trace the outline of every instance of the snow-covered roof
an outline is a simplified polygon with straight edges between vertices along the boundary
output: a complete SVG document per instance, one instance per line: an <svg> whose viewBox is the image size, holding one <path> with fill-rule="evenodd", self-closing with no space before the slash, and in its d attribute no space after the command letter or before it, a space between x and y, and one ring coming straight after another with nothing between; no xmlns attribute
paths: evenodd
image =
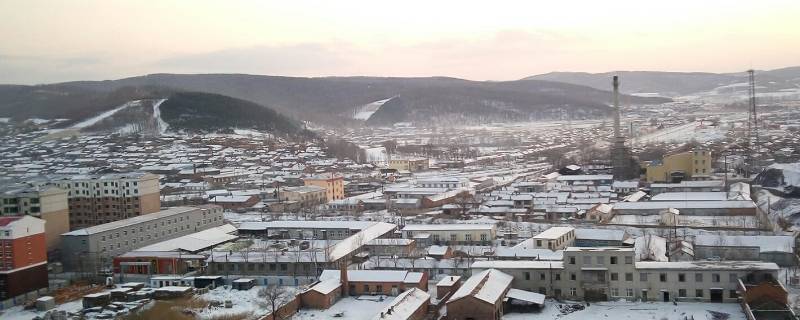
<svg viewBox="0 0 800 320"><path fill-rule="evenodd" d="M355 229L359 230L375 224L377 222L361 221L303 221L292 220L288 221L274 221L264 222L258 221L242 222L237 229L253 231L272 229Z"/></svg>
<svg viewBox="0 0 800 320"><path fill-rule="evenodd" d="M720 188L724 186L724 181L720 180L716 180L696 181L690 180L688 181L683 181L679 183L654 183L649 186L652 188L683 188L690 187L701 188L716 187L720 187Z"/></svg>
<svg viewBox="0 0 800 320"><path fill-rule="evenodd" d="M523 290L516 289L512 288L507 292L506 297L510 298L529 302L537 304L542 305L544 304L545 296L541 294Z"/></svg>
<svg viewBox="0 0 800 320"><path fill-rule="evenodd" d="M612 180L614 176L610 175L561 175L556 178L557 181L581 181L602 180Z"/></svg>
<svg viewBox="0 0 800 320"><path fill-rule="evenodd" d="M619 241L624 240L625 234L625 230L609 229L597 229L594 228L590 229L575 229L576 239L598 240Z"/></svg>
<svg viewBox="0 0 800 320"><path fill-rule="evenodd" d="M322 294L327 294L335 290L341 286L341 281L337 278L330 278L319 282L310 288L308 289L318 292Z"/></svg>
<svg viewBox="0 0 800 320"><path fill-rule="evenodd" d="M728 200L728 194L725 192L664 192L651 197L651 201L723 201Z"/></svg>
<svg viewBox="0 0 800 320"><path fill-rule="evenodd" d="M642 261L635 263L635 269L665 269L688 270L708 270L731 271L741 270L752 271L775 271L779 270L778 265L772 262L750 261L687 261L665 262Z"/></svg>
<svg viewBox="0 0 800 320"><path fill-rule="evenodd" d="M377 222L349 237L342 240L331 247L329 255L329 261L335 261L357 250L366 243L367 243L392 231L397 227L396 225L382 222Z"/></svg>
<svg viewBox="0 0 800 320"><path fill-rule="evenodd" d="M552 227L540 233L533 237L535 239L557 239L574 230L576 230L572 227Z"/></svg>
<svg viewBox="0 0 800 320"><path fill-rule="evenodd" d="M495 224L411 224L406 226L401 230L406 231L452 231L456 230L460 231L479 230L491 230L495 228Z"/></svg>
<svg viewBox="0 0 800 320"><path fill-rule="evenodd" d="M448 246L434 245L433 245L428 248L428 255L445 255L448 249Z"/></svg>
<svg viewBox="0 0 800 320"><path fill-rule="evenodd" d="M500 300L510 286L514 277L495 269L488 269L467 279L463 284L450 298L447 303L469 296L473 296L478 299L493 304Z"/></svg>
<svg viewBox="0 0 800 320"><path fill-rule="evenodd" d="M347 270L348 282L390 282L401 283L405 281L410 272L402 270ZM340 270L323 270L323 271L319 278L322 281L334 279L338 281L340 280Z"/></svg>
<svg viewBox="0 0 800 320"><path fill-rule="evenodd" d="M150 252L184 250L184 251L195 252L223 243L237 239L238 236L230 234L236 232L236 227L229 224L220 226L187 235L146 246L135 250L138 251Z"/></svg>
<svg viewBox="0 0 800 320"><path fill-rule="evenodd" d="M694 241L694 246L701 246L736 247L759 247L761 253L770 252L774 252L793 253L795 240L794 236L766 236L712 235L696 235Z"/></svg>
<svg viewBox="0 0 800 320"><path fill-rule="evenodd" d="M79 236L95 234L135 225L142 223L169 217L176 215L185 213L196 210L207 209L202 207L173 207L157 212L138 216L131 218L116 221L73 231L62 234L62 236Z"/></svg>
<svg viewBox="0 0 800 320"><path fill-rule="evenodd" d="M437 286L451 286L457 283L462 278L459 276L447 276L439 281L436 285Z"/></svg>
<svg viewBox="0 0 800 320"><path fill-rule="evenodd" d="M424 304L429 304L430 296L427 292L415 287L400 294L391 302L387 308L373 318L376 320L402 320L411 319L413 314ZM391 313L388 312L391 307Z"/></svg>
<svg viewBox="0 0 800 320"><path fill-rule="evenodd" d="M755 208L755 204L751 201L733 200L728 200L724 201L657 201L635 202L618 202L614 204L614 210L634 210L663 209L669 208L684 209L690 208L703 209L712 209L716 208L720 209L739 208Z"/></svg>

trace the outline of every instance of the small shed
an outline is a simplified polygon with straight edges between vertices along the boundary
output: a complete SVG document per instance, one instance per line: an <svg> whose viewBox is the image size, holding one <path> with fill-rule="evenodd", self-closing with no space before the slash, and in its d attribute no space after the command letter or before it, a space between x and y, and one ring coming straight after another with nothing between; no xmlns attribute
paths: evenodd
<svg viewBox="0 0 800 320"><path fill-rule="evenodd" d="M54 308L56 304L55 303L55 299L51 296L44 296L37 299L36 298L35 304L36 310L41 312L42 311L46 311Z"/></svg>
<svg viewBox="0 0 800 320"><path fill-rule="evenodd" d="M83 296L82 302L83 308L102 307L110 304L111 300L111 296L109 292L98 293L90 294Z"/></svg>
<svg viewBox="0 0 800 320"><path fill-rule="evenodd" d="M205 288L210 286L212 289L221 286L225 284L224 278L221 276L199 276L194 278L194 288Z"/></svg>
<svg viewBox="0 0 800 320"><path fill-rule="evenodd" d="M239 278L241 279L234 280L232 283L232 288L238 290L248 290L254 287L256 283L255 279L247 278Z"/></svg>

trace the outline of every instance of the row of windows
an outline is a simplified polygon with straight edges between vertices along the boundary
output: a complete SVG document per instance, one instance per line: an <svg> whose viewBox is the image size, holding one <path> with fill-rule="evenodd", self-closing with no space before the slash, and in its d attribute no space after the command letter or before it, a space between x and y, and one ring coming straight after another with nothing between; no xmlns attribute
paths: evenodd
<svg viewBox="0 0 800 320"><path fill-rule="evenodd" d="M610 288L610 295L613 297L626 297L630 298L634 297L634 288L624 288L624 295L620 295L621 291L620 288ZM696 289L694 292L694 298L704 298L706 289ZM687 289L678 289L678 298L689 298ZM738 298L738 292L735 290L729 290L729 298L733 299ZM577 296L577 288L569 288L569 296ZM641 295L643 299L647 300L648 296L648 290L644 289ZM547 294L547 287L540 287L538 292L542 294ZM561 295L561 289L554 289L554 295L559 296ZM606 293L604 288L601 290L604 295Z"/></svg>
<svg viewBox="0 0 800 320"><path fill-rule="evenodd" d="M596 256L595 259L597 265L605 265L606 257L604 256ZM583 256L582 263L584 265L592 265L592 256ZM609 259L609 263L613 265L618 264L618 257L612 255ZM633 256L625 256L624 259L625 264L633 264ZM573 265L576 264L576 256L569 256L569 264Z"/></svg>

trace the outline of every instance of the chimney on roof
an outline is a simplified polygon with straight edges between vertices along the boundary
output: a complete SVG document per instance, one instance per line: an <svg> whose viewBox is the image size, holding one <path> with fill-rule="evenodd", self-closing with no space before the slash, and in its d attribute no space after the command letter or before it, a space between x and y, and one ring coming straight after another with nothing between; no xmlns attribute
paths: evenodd
<svg viewBox="0 0 800 320"><path fill-rule="evenodd" d="M346 264L340 262L340 281L342 288L342 296L344 296L345 297L349 295L349 282L347 274Z"/></svg>

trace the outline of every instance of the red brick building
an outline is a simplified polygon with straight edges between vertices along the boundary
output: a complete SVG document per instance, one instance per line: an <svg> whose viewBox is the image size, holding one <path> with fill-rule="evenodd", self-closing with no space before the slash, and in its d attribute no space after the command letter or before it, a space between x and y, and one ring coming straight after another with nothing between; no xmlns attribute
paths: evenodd
<svg viewBox="0 0 800 320"><path fill-rule="evenodd" d="M369 295L373 294L396 295L404 291L415 287L427 291L428 287L428 277L427 273L421 272L411 272L400 270L347 270L347 278L342 285L348 284L346 288L341 289L349 295ZM320 280L323 281L330 279L340 279L340 270L324 270L320 276Z"/></svg>
<svg viewBox="0 0 800 320"><path fill-rule="evenodd" d="M483 319L487 320L498 320L502 318L503 314L503 299L510 288L513 277L500 271L493 269L488 269L471 277L446 301L447 311L446 319L451 320Z"/></svg>
<svg viewBox="0 0 800 320"><path fill-rule="evenodd" d="M0 299L8 299L32 291L48 287L47 258L47 248L45 234L45 221L31 216L14 216L12 217L0 217Z"/></svg>

